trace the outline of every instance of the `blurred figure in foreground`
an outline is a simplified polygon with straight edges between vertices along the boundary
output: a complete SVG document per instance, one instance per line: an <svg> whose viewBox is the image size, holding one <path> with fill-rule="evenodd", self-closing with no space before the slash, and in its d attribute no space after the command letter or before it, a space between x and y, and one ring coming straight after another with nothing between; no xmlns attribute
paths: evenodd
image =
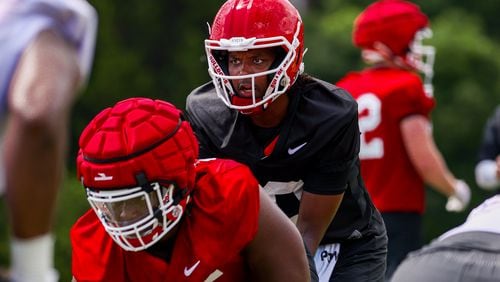
<svg viewBox="0 0 500 282"><path fill-rule="evenodd" d="M397 269L393 277L392 282L451 281L489 282L500 281L500 194L488 199L471 211L465 222L461 225L448 231L422 249L410 253Z"/></svg>
<svg viewBox="0 0 500 282"><path fill-rule="evenodd" d="M10 279L17 282L50 282L58 280L58 274L53 265L54 240L52 230L57 196L64 174L68 137L70 111L79 91L86 83L92 63L97 24L97 16L95 10L84 0L1 0L0 6L0 119L3 123L1 131L0 190L5 190L5 197L11 230Z"/></svg>

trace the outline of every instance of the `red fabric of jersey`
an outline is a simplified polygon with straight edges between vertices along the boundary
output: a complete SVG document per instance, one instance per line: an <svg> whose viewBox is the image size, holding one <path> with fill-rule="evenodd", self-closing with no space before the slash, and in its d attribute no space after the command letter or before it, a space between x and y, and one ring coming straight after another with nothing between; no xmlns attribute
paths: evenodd
<svg viewBox="0 0 500 282"><path fill-rule="evenodd" d="M431 111L435 105L435 100L425 94L420 77L416 74L402 70L386 68L374 68L358 72L349 73L336 84L338 86L347 90L357 100L361 135L361 149L360 153L362 177L376 207L382 212L416 212L423 213L425 205L425 192L423 180L418 174L411 162L404 146L399 123L405 118L414 115L422 115L429 118Z"/></svg>
<svg viewBox="0 0 500 282"><path fill-rule="evenodd" d="M215 281L247 281L248 277L247 268L241 255L242 251L256 235L259 215L259 185L247 167L230 160L200 161L197 167L198 178L192 196L193 200L190 212L184 216L181 227L177 235L170 263L151 255L147 251L131 252L125 251L115 243L105 231L94 212L90 210L79 219L72 228L70 235L72 244L72 272L78 282L90 281L116 282L131 281L203 281L211 275L220 277Z"/></svg>

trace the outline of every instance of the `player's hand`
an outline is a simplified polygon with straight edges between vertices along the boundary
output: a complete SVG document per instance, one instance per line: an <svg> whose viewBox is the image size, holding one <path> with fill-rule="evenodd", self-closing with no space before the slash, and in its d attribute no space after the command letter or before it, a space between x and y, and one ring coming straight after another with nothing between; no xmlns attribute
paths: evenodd
<svg viewBox="0 0 500 282"><path fill-rule="evenodd" d="M457 181L454 188L455 192L452 196L448 197L448 200L446 204L446 210L450 212L460 212L464 211L467 207L470 201L471 196L471 192L469 187L464 180L457 180Z"/></svg>

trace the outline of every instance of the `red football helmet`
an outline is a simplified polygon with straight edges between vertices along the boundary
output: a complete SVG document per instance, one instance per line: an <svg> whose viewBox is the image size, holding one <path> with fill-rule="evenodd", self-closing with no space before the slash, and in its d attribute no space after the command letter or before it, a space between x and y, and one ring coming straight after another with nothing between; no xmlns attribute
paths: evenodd
<svg viewBox="0 0 500 282"><path fill-rule="evenodd" d="M400 67L421 71L425 76L425 81L426 87L431 93L432 89L431 81L433 74L433 69L435 50L433 46L424 46L422 43L423 40L432 36L432 32L429 27L429 22L428 18L420 9L416 4L402 0L379 0L368 6L355 20L353 34L353 41L355 45L363 50L363 58L369 63L377 63L383 61L388 61Z"/></svg>
<svg viewBox="0 0 500 282"><path fill-rule="evenodd" d="M143 250L157 242L179 222L188 203L195 179L195 162L198 156L198 144L188 122L183 120L181 111L167 102L142 98L132 98L120 102L110 108L105 109L90 122L81 134L79 142L80 148L77 159L77 174L86 190L88 200L107 231L117 244L126 250L135 251Z"/></svg>
<svg viewBox="0 0 500 282"><path fill-rule="evenodd" d="M227 106L246 114L254 113L264 109L280 95L286 92L296 80L298 75L303 71L303 55L304 51L303 34L303 24L299 12L288 0L228 0L219 10L211 27L209 39L205 40L205 46L208 63L208 71L213 80L218 95ZM268 71L248 75L230 76L227 71L227 52L236 51L245 51L258 48L269 48L272 47L282 47L284 56L279 56ZM252 79L252 98L238 97L231 83L232 79ZM270 82L263 97L257 98L255 94L255 78L259 76L266 76L270 78Z"/></svg>

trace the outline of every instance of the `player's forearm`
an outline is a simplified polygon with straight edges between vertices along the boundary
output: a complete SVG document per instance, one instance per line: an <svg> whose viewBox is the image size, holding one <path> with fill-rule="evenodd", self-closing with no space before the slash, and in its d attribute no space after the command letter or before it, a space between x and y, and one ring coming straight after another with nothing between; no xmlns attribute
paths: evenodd
<svg viewBox="0 0 500 282"><path fill-rule="evenodd" d="M447 197L453 195L455 192L454 187L457 180L454 176L449 170L444 160L439 152L435 149L431 151L425 156L421 156L426 159L420 162L421 164L417 169L426 184L427 184L440 193Z"/></svg>
<svg viewBox="0 0 500 282"><path fill-rule="evenodd" d="M452 212L460 212L464 210L470 201L470 187L462 180L457 180L449 170L441 154L435 145L431 136L429 135L423 135L423 139L420 145L420 148L416 150L420 154L411 154L413 163L425 182L431 186L434 189L447 197L446 210Z"/></svg>
<svg viewBox="0 0 500 282"><path fill-rule="evenodd" d="M311 253L314 254L326 231L336 214L341 201L343 197L343 194L337 195L318 195L306 192L305 191L302 195L297 223L297 227L302 236L304 242Z"/></svg>
<svg viewBox="0 0 500 282"><path fill-rule="evenodd" d="M454 192L454 187L456 180L452 173L450 172L442 155L434 142L429 122L426 117L417 115L409 117L402 121L401 130L404 143L410 159L414 167L425 183L429 185L442 194L446 196L451 196Z"/></svg>
<svg viewBox="0 0 500 282"><path fill-rule="evenodd" d="M434 189L447 197L446 210L452 212L460 212L464 210L470 201L470 189L466 182L455 178L455 177L449 170L444 159L435 144L432 137L428 131L427 134L422 134L422 138L418 144L418 150L408 145L408 148L412 148L414 149L410 155L417 170L420 174L424 181ZM419 154L414 154L416 150Z"/></svg>

